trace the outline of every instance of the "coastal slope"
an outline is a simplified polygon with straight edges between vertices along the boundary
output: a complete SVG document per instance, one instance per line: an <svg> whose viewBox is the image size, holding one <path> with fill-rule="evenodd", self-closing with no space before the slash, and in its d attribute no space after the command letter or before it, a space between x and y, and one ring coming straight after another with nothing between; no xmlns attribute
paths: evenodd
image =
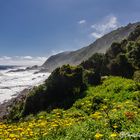
<svg viewBox="0 0 140 140"><path fill-rule="evenodd" d="M83 61L87 60L90 57L95 53L105 53L106 51L110 46L113 42L119 42L124 39L128 37L131 32L133 32L136 27L136 26L140 24L140 22L136 22L138 23L128 24L127 26L121 27L109 33L98 39L94 42L88 46L75 51L67 52L63 52L52 56L48 58L44 64L43 63L42 67L47 69L48 71L52 71L56 68L65 64L75 65L79 64Z"/></svg>

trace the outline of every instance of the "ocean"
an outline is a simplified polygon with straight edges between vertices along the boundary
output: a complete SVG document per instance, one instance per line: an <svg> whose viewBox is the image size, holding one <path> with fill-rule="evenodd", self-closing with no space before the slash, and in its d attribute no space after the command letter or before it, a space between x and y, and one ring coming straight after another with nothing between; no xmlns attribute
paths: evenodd
<svg viewBox="0 0 140 140"><path fill-rule="evenodd" d="M21 71L17 71L15 70L21 69L25 69L25 67L17 66L8 66L0 65L0 103L2 103L12 98L17 96L21 91L27 88L32 88L30 87L36 86L44 82L44 80L46 80L50 74L51 73L36 73L36 74L34 73L38 71L36 70L31 70Z"/></svg>

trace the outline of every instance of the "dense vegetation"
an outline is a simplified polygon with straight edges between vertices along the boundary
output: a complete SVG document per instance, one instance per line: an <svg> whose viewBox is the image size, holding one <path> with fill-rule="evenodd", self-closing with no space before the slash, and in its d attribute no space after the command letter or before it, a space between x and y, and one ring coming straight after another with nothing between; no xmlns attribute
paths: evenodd
<svg viewBox="0 0 140 140"><path fill-rule="evenodd" d="M0 123L0 135L1 139L5 140L7 138L12 139L16 138L22 140L22 139L33 140L39 140L37 139L44 140L79 140L108 139L112 140L117 139L133 140L133 137L128 137L124 134L130 133L128 134L136 134L140 133L140 128L139 130L140 122L140 114L139 116L140 111L139 106L140 108L140 85L132 80L116 77L104 77L102 80L103 84L96 86L90 86L84 91L85 95L83 98L77 99L75 103L68 109L64 110L65 109L54 109L48 113L45 111L33 116L33 114L23 119L18 122L12 123ZM135 140L139 140L138 136Z"/></svg>
<svg viewBox="0 0 140 140"><path fill-rule="evenodd" d="M65 65L53 71L49 78L48 78L44 84L34 88L28 95L25 101L18 102L18 103L13 106L11 111L8 117L13 120L17 120L22 117L26 116L30 114L35 114L43 110L47 110L48 112L55 108L61 108L66 109L70 108L77 99L85 96L84 91L87 87L89 85L95 85L100 84L101 79L99 74L88 70L84 70L81 66L75 66Z"/></svg>
<svg viewBox="0 0 140 140"><path fill-rule="evenodd" d="M97 53L95 54L86 61L82 62L81 65L82 67L83 65L84 69L93 69L96 73L96 71L100 73L103 77L103 75L107 75L122 76L122 77L138 79L137 76L139 76L138 72L140 69L140 26L137 26L137 27L134 32L131 33L128 38L123 40L119 43L116 42L112 43L111 47L109 48L105 54L99 54Z"/></svg>
<svg viewBox="0 0 140 140"><path fill-rule="evenodd" d="M139 127L140 125L140 75L140 26L137 26L136 30L132 32L128 38L119 43L113 43L106 54L95 54L86 61L82 62L79 66L75 66L65 65L54 70L44 84L34 88L27 96L25 100L21 100L13 105L5 123L0 123L0 139L20 139L61 140L72 140L113 139L123 139L130 140L134 138L130 134L135 134L135 139L138 139L140 131ZM119 77L112 77L109 75L116 76L121 76ZM126 132L127 134L125 139Z"/></svg>

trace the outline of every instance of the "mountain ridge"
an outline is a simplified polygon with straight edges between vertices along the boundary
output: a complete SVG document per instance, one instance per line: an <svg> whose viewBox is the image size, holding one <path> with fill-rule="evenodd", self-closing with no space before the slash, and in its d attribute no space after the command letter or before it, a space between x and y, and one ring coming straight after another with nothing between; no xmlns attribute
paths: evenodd
<svg viewBox="0 0 140 140"><path fill-rule="evenodd" d="M81 62L86 60L90 57L95 53L105 53L106 51L110 46L113 42L119 42L123 39L127 38L131 32L135 29L137 25L140 25L140 22L137 22L132 24L130 23L126 26L121 27L115 30L110 32L111 33L106 34L102 37L98 39L94 42L87 46L82 48L75 51L65 52L59 53L55 55L50 56L42 66L44 68L48 70L48 71L52 71L56 68L61 66L65 64L76 65L80 64Z"/></svg>

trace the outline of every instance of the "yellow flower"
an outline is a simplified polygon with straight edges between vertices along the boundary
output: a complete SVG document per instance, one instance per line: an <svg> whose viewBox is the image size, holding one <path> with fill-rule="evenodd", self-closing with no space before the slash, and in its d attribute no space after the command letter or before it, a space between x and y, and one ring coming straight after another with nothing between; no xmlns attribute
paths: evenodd
<svg viewBox="0 0 140 140"><path fill-rule="evenodd" d="M47 132L43 134L43 136L47 136L49 134Z"/></svg>
<svg viewBox="0 0 140 140"><path fill-rule="evenodd" d="M52 127L57 127L59 125L57 124L52 124Z"/></svg>
<svg viewBox="0 0 140 140"><path fill-rule="evenodd" d="M116 105L118 106L115 108L120 109L123 107L120 103L120 105Z"/></svg>
<svg viewBox="0 0 140 140"><path fill-rule="evenodd" d="M18 131L23 131L25 129L21 128L17 128Z"/></svg>
<svg viewBox="0 0 140 140"><path fill-rule="evenodd" d="M45 117L43 116L39 116L40 119L43 119Z"/></svg>
<svg viewBox="0 0 140 140"><path fill-rule="evenodd" d="M95 138L98 139L102 138L104 136L102 134L98 133L96 133Z"/></svg>
<svg viewBox="0 0 140 140"><path fill-rule="evenodd" d="M109 123L105 123L104 126L107 126L108 124Z"/></svg>
<svg viewBox="0 0 140 140"><path fill-rule="evenodd" d="M129 104L131 102L128 100L124 103Z"/></svg>
<svg viewBox="0 0 140 140"><path fill-rule="evenodd" d="M116 112L118 110L116 109L112 109L112 112Z"/></svg>
<svg viewBox="0 0 140 140"><path fill-rule="evenodd" d="M117 133L112 133L110 136L113 138L117 137Z"/></svg>
<svg viewBox="0 0 140 140"><path fill-rule="evenodd" d="M116 128L119 126L115 125L112 127L116 129Z"/></svg>
<svg viewBox="0 0 140 140"><path fill-rule="evenodd" d="M17 136L14 134L10 134L9 138L10 137L11 138L15 138Z"/></svg>
<svg viewBox="0 0 140 140"><path fill-rule="evenodd" d="M105 98L104 101L108 101L110 99Z"/></svg>
<svg viewBox="0 0 140 140"><path fill-rule="evenodd" d="M95 119L100 119L102 117L100 112L96 112L90 116Z"/></svg>
<svg viewBox="0 0 140 140"><path fill-rule="evenodd" d="M105 109L109 108L108 107L104 105L102 108Z"/></svg>
<svg viewBox="0 0 140 140"><path fill-rule="evenodd" d="M134 114L138 114L139 113L135 111Z"/></svg>

